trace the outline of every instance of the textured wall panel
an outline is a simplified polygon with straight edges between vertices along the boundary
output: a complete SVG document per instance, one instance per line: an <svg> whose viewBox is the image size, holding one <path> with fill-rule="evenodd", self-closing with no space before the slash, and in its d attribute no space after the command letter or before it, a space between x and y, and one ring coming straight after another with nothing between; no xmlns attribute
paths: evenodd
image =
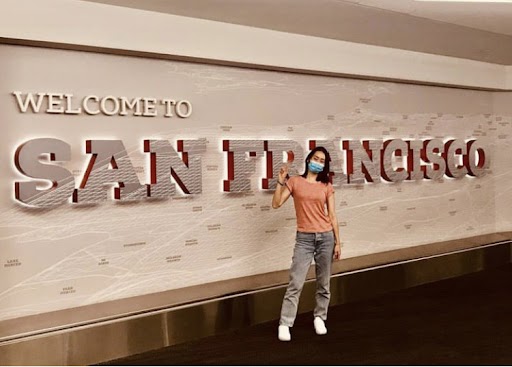
<svg viewBox="0 0 512 367"><path fill-rule="evenodd" d="M327 149L341 149L333 155L337 167L345 160L341 141L427 140L476 139L489 151L490 168L483 177L420 179L390 182L377 178L374 183L336 184L336 206L343 245L342 257L349 258L424 244L494 232L496 228L496 202L511 180L503 180L510 167L504 155L494 160L495 151L509 152L510 115L494 115L492 93L486 92L315 76L57 50L0 45L0 116L3 128L0 153L0 320L281 270L289 268L294 243L295 215L291 200L278 210L271 210L271 190L263 189L262 180L275 177L278 161L287 159L288 148L298 146L293 163L295 172L301 173L304 168L299 162L309 150L310 141L333 141ZM143 141L169 141L167 167L177 165L176 174L193 195L177 189L169 200L146 199L126 202L115 199L115 190L106 190L107 200L84 206L69 201L49 210L23 206L15 198L15 182L29 180L17 170L14 159L17 146L36 138L58 139L71 145L70 160L57 163L72 173L78 189L91 158L86 152L86 140L121 140L140 185L151 183L151 160ZM88 95L136 97L190 101L194 110L189 118L163 117L161 105L157 116L20 113L12 91L70 93L80 98ZM243 169L229 178L229 151ZM267 167L267 153L272 150L273 166ZM225 181L237 190L225 191ZM255 145L242 153L243 144ZM498 213L509 212L500 205ZM179 184L173 175L170 183ZM169 186L162 195L170 194Z"/></svg>

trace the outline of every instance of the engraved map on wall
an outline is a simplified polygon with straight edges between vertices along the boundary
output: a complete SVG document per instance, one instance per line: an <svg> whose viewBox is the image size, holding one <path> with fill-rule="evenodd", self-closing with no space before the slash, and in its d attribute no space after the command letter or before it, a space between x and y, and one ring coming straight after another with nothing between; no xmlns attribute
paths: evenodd
<svg viewBox="0 0 512 367"><path fill-rule="evenodd" d="M504 160L493 160L501 149L509 150L511 116L494 116L490 92L474 91L244 69L187 63L14 46L0 46L0 114L3 126L0 169L0 320L234 278L288 269L290 264L296 227L292 200L276 211L271 208L272 191L261 189L266 170L264 157L254 159L256 170L250 178L251 192L236 193L223 192L223 181L227 179L227 159L222 140L292 140L299 143L307 153L310 140L413 139L477 139L487 147L492 164L488 174L480 178L387 182L336 187L336 205L343 246L342 257L348 258L495 231L495 183L506 168ZM73 172L77 186L90 160L85 147L86 139L117 139L122 140L141 183L148 183L149 160L143 146L144 139L168 140L176 149L176 141L182 139L205 139L207 149L202 155L202 193L197 195L181 194L171 199L120 203L111 198L101 204L80 206L70 202L53 209L37 209L25 207L14 200L14 181L27 179L16 170L13 156L20 143L39 137L56 138L71 144L71 160L63 165ZM194 111L188 119L173 118L81 115L20 114L11 92L18 90L35 93L42 91L64 91L75 95L150 96L157 98L183 98L192 102Z"/></svg>

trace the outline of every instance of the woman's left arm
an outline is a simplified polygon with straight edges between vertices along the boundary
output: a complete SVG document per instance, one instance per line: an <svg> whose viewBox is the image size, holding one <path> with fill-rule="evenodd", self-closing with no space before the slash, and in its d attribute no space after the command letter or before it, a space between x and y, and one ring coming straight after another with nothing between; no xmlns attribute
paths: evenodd
<svg viewBox="0 0 512 367"><path fill-rule="evenodd" d="M335 207L335 194L333 193L327 198L327 205L328 213L331 223L333 227L335 244L333 257L336 259L341 259L341 251L340 242L339 229L336 212Z"/></svg>

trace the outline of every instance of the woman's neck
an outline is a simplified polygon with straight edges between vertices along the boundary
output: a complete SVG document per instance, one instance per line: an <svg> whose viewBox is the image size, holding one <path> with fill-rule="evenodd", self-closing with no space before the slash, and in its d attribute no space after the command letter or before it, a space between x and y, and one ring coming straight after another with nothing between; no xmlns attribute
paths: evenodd
<svg viewBox="0 0 512 367"><path fill-rule="evenodd" d="M310 182L316 182L318 174L316 173L314 173L310 171L308 171L306 178L307 181Z"/></svg>

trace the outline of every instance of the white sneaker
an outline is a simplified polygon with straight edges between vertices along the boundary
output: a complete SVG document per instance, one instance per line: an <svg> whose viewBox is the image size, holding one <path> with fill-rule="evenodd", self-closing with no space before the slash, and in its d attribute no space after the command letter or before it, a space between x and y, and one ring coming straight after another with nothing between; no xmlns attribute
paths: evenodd
<svg viewBox="0 0 512 367"><path fill-rule="evenodd" d="M288 326L283 325L279 325L278 330L278 339L281 341L289 341L291 340L291 336L290 331Z"/></svg>
<svg viewBox="0 0 512 367"><path fill-rule="evenodd" d="M315 317L314 320L314 325L315 331L317 335L323 335L327 334L327 329L323 320L319 317Z"/></svg>

